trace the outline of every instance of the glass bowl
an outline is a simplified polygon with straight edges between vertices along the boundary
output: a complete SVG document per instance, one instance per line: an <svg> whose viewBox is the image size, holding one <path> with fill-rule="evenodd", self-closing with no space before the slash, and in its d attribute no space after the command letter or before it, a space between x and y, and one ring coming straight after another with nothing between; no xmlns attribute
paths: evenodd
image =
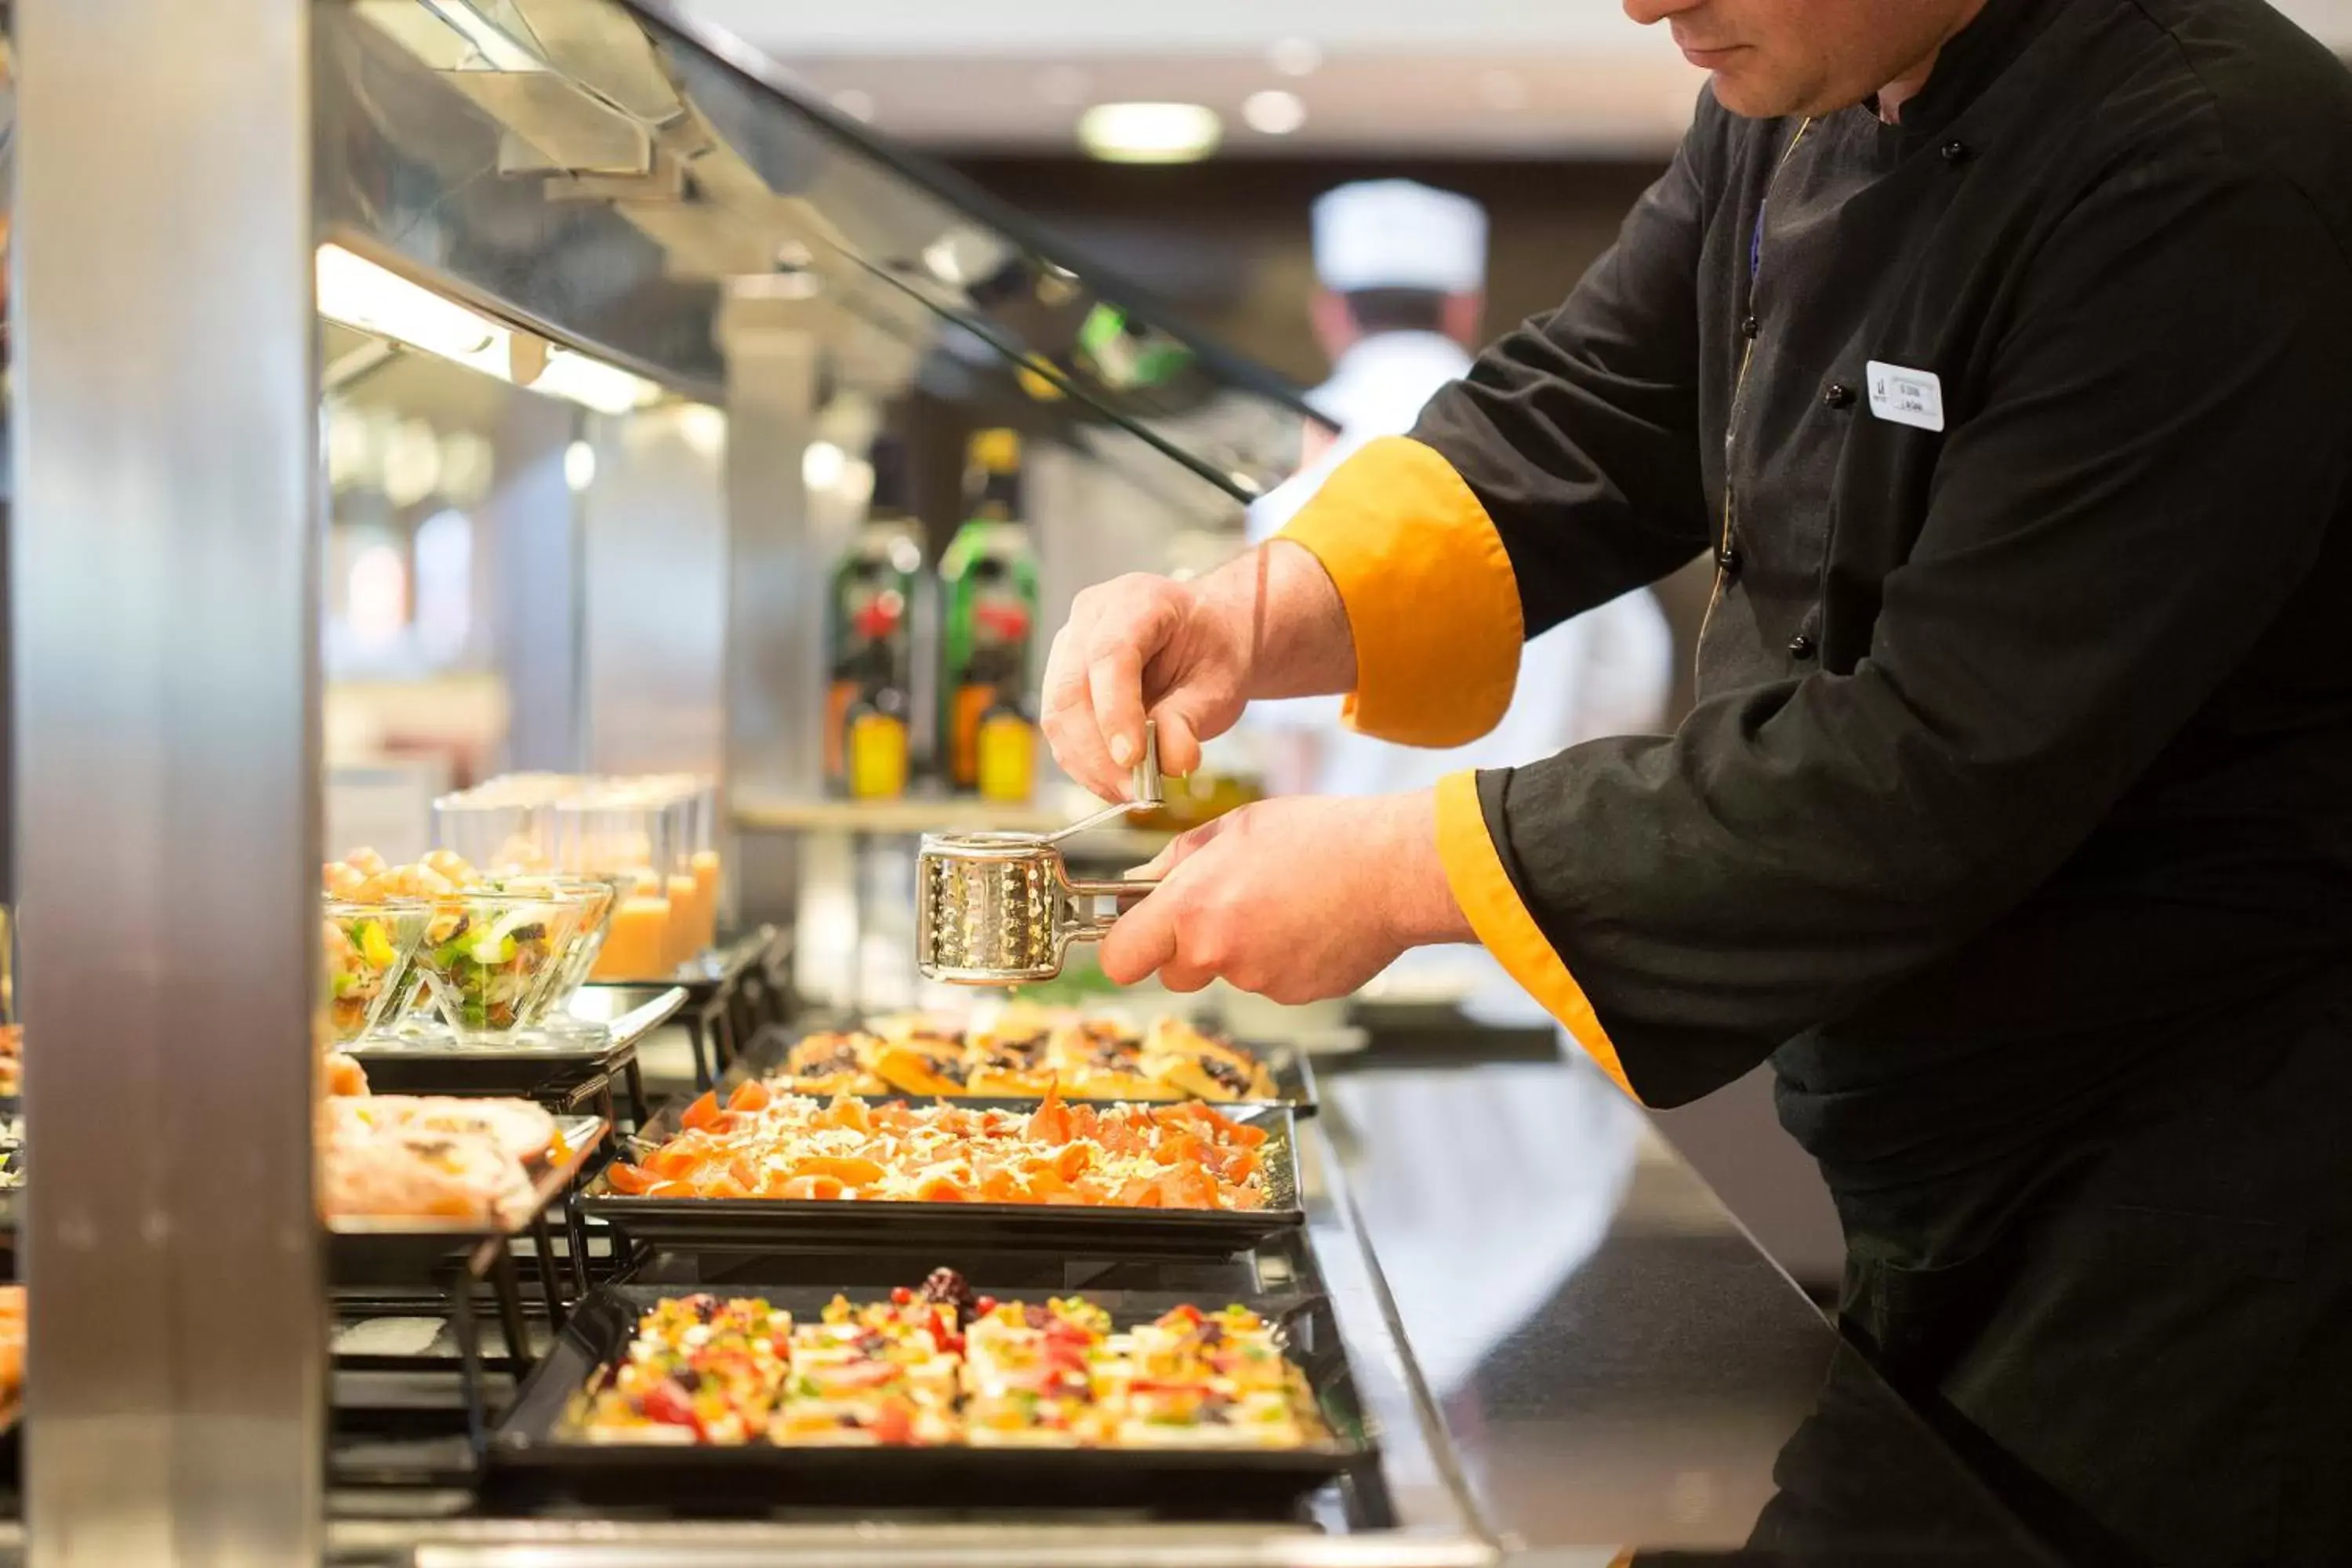
<svg viewBox="0 0 2352 1568"><path fill-rule="evenodd" d="M336 1044L346 1044L366 1036L397 1015L417 982L414 958L427 924L428 906L408 901L371 904L329 900L322 904L331 1036Z"/></svg>
<svg viewBox="0 0 2352 1568"><path fill-rule="evenodd" d="M558 893L471 889L435 899L415 961L441 1018L460 1040L506 1039L534 1024L583 926L583 901Z"/></svg>
<svg viewBox="0 0 2352 1568"><path fill-rule="evenodd" d="M575 927L558 955L555 977L536 1001L527 1021L532 1025L550 1018L560 1019L595 964L618 907L621 884L615 878L566 875L519 877L501 879L497 885L502 890L524 895L558 898L575 908Z"/></svg>

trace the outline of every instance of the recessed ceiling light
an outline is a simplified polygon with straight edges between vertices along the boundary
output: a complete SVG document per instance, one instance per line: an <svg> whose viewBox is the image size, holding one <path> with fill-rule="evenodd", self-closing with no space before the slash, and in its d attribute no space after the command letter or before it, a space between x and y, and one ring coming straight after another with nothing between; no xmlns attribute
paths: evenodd
<svg viewBox="0 0 2352 1568"><path fill-rule="evenodd" d="M1265 89L1250 95L1244 102L1242 115L1244 121L1252 130L1268 136L1286 136L1300 129L1307 119L1306 106L1297 95L1283 89Z"/></svg>
<svg viewBox="0 0 2352 1568"><path fill-rule="evenodd" d="M831 100L833 106L843 114L862 122L871 121L877 110L876 101L871 94L858 89L845 89L833 94Z"/></svg>
<svg viewBox="0 0 2352 1568"><path fill-rule="evenodd" d="M1296 78L1312 75L1323 64L1323 50L1313 40L1303 37L1286 37L1275 41L1268 47L1267 58L1270 66L1277 74Z"/></svg>
<svg viewBox="0 0 2352 1568"><path fill-rule="evenodd" d="M1222 120L1213 110L1201 104L1172 102L1115 102L1094 105L1080 117L1076 130L1080 144L1092 156L1108 162L1151 163L1184 163L1206 157L1215 149L1222 136Z"/></svg>
<svg viewBox="0 0 2352 1568"><path fill-rule="evenodd" d="M593 482L597 469L596 455L593 447L585 440L574 440L565 447L562 462L562 470L568 488L575 493L585 491Z"/></svg>

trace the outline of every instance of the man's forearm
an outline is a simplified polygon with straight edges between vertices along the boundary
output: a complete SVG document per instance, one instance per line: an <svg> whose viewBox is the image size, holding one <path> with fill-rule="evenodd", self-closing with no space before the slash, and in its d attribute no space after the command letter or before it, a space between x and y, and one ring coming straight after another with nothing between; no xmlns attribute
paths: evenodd
<svg viewBox="0 0 2352 1568"><path fill-rule="evenodd" d="M1354 689L1358 672L1352 635L1339 592L1314 554L1298 545L1279 538L1243 554L1202 580L1199 590L1216 615L1245 629L1250 641L1250 700L1342 694Z"/></svg>

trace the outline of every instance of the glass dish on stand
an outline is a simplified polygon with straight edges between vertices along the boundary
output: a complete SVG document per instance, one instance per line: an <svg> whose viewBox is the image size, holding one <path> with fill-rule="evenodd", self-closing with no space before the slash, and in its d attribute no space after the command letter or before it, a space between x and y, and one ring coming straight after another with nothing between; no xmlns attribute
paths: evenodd
<svg viewBox="0 0 2352 1568"><path fill-rule="evenodd" d="M416 961L442 1025L461 1043L508 1044L537 1024L565 963L586 929L587 900L550 889L542 893L468 889L436 900Z"/></svg>

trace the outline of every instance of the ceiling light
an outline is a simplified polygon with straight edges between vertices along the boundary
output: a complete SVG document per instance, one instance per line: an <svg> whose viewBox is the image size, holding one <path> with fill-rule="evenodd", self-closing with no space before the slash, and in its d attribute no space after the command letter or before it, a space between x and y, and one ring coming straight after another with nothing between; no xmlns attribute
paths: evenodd
<svg viewBox="0 0 2352 1568"><path fill-rule="evenodd" d="M1276 40L1268 47L1267 55L1269 65L1276 73L1286 77L1298 78L1313 74L1323 63L1323 53L1319 46L1310 39L1300 37L1288 37Z"/></svg>
<svg viewBox="0 0 2352 1568"><path fill-rule="evenodd" d="M1264 135L1281 136L1291 134L1302 127L1307 118L1306 106L1298 96L1286 90L1268 89L1252 94L1244 100L1242 110L1243 119L1251 129Z"/></svg>
<svg viewBox="0 0 2352 1568"><path fill-rule="evenodd" d="M534 391L564 398L597 412L614 415L623 414L658 399L661 389L646 380L599 360L556 345L551 347L544 368L526 384Z"/></svg>
<svg viewBox="0 0 2352 1568"><path fill-rule="evenodd" d="M723 452L727 431L727 420L723 411L709 405L697 403L681 405L677 416L677 426L680 437L696 454L706 458L717 458Z"/></svg>
<svg viewBox="0 0 2352 1568"><path fill-rule="evenodd" d="M819 440L811 443L804 448L802 467L804 488L813 492L830 492L842 482L847 468L847 456L840 447L829 441Z"/></svg>
<svg viewBox="0 0 2352 1568"><path fill-rule="evenodd" d="M567 487L575 493L583 492L592 485L595 478L597 464L593 447L586 440L574 440L567 446L563 458L563 472Z"/></svg>
<svg viewBox="0 0 2352 1568"><path fill-rule="evenodd" d="M1215 111L1201 104L1172 102L1114 102L1095 105L1081 115L1076 132L1082 147L1090 155L1109 163L1172 163L1194 161L1210 155L1222 138L1222 122Z"/></svg>
<svg viewBox="0 0 2352 1568"><path fill-rule="evenodd" d="M871 94L858 89L845 89L833 94L831 100L834 108L845 116L863 122L871 121L877 111L877 102Z"/></svg>
<svg viewBox="0 0 2352 1568"><path fill-rule="evenodd" d="M317 308L321 315L363 331L387 337L504 379L509 374L510 335L504 327L339 247L320 246L316 258Z"/></svg>
<svg viewBox="0 0 2352 1568"><path fill-rule="evenodd" d="M331 243L319 247L315 259L316 303L320 315L365 332L393 340L487 374L608 414L622 414L659 398L662 390L652 382L583 353L551 345L537 373L518 375L515 334L506 326Z"/></svg>

